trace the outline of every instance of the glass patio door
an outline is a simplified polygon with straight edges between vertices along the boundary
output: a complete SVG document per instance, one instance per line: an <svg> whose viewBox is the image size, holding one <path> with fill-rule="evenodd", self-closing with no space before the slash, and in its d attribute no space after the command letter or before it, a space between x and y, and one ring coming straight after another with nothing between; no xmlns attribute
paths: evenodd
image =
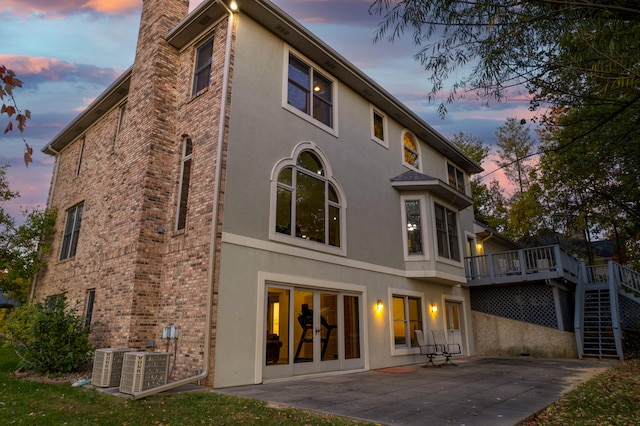
<svg viewBox="0 0 640 426"><path fill-rule="evenodd" d="M267 288L265 366L263 377L268 378L282 377L348 369L362 368L365 364L362 357L361 308L361 296L341 293L337 291L297 288L279 288L274 286Z"/></svg>
<svg viewBox="0 0 640 426"><path fill-rule="evenodd" d="M295 344L295 350L293 360L294 375L336 370L340 369L338 351L338 294L329 292L309 290L296 290L294 292L294 314L296 318L293 327L293 340Z"/></svg>

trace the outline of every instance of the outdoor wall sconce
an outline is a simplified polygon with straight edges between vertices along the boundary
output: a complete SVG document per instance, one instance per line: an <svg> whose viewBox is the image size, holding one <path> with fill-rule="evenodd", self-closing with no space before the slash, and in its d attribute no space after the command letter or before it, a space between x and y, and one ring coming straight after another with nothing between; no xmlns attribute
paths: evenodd
<svg viewBox="0 0 640 426"><path fill-rule="evenodd" d="M436 314L438 309L436 304L431 304L430 309L431 313L435 315Z"/></svg>
<svg viewBox="0 0 640 426"><path fill-rule="evenodd" d="M377 312L381 312L384 306L383 303L384 302L380 299L378 299L376 303L376 308Z"/></svg>
<svg viewBox="0 0 640 426"><path fill-rule="evenodd" d="M237 11L238 9L238 5L236 1L235 0L230 3L230 9L233 11Z"/></svg>

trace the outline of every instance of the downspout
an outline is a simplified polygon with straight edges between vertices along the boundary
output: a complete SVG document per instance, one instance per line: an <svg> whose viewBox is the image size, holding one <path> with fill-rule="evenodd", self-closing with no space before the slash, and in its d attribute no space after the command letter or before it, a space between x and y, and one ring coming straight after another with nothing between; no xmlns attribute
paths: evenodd
<svg viewBox="0 0 640 426"><path fill-rule="evenodd" d="M49 195L47 201L46 208L50 208L52 205L55 186L57 181L57 177L59 168L59 156L60 152L55 150L50 146L46 149L55 155L55 160L51 185ZM37 281L37 277L38 273L36 272L32 278L31 289L29 299L32 302L34 298L36 285Z"/></svg>
<svg viewBox="0 0 640 426"><path fill-rule="evenodd" d="M222 147L224 142L226 119L226 110L228 91L228 85L230 69L231 44L233 32L234 14L232 10L228 8L224 2L219 2L229 13L229 19L223 76L218 143L218 147L216 155L215 183L213 196L212 221L212 228L210 240L210 251L209 258L211 263L207 277L208 286L207 291L208 304L206 314L204 344L203 369L200 374L140 392L133 393L133 399L139 399L195 382L203 380L209 376L209 358L211 347L211 336L213 297L213 290L215 282L215 271L216 260L215 260L219 203L220 186L222 170Z"/></svg>

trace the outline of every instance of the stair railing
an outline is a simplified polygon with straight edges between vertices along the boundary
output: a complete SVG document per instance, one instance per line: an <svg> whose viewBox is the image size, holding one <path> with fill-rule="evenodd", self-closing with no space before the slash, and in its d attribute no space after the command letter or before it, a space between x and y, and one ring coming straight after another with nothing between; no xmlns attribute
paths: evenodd
<svg viewBox="0 0 640 426"><path fill-rule="evenodd" d="M574 320L574 333L575 333L579 359L582 359L584 352L583 327L584 321L584 312L585 290L588 277L585 263L582 259L579 265L578 276L575 299L576 302Z"/></svg>
<svg viewBox="0 0 640 426"><path fill-rule="evenodd" d="M619 265L613 261L609 261L608 268L609 281L608 279L610 299L611 316L614 339L619 360L624 360L624 356L622 346L622 338L620 324L618 291L621 281L621 277Z"/></svg>

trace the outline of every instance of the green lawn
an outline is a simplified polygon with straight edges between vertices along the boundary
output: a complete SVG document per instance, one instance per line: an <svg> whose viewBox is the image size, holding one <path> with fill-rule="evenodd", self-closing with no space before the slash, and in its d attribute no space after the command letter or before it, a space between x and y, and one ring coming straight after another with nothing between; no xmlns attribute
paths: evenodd
<svg viewBox="0 0 640 426"><path fill-rule="evenodd" d="M206 392L164 396L155 396L140 400L133 400L107 395L88 388L72 387L68 384L55 384L34 382L14 375L18 359L12 349L5 347L0 341L0 422L4 425L136 425L248 425L335 425L340 426L364 424L336 416L312 414L303 410L270 408L263 402Z"/></svg>
<svg viewBox="0 0 640 426"><path fill-rule="evenodd" d="M568 393L556 403L552 404L528 422L521 423L523 426L556 425L596 426L619 425L640 425L640 360L629 360L617 364L612 368Z"/></svg>

